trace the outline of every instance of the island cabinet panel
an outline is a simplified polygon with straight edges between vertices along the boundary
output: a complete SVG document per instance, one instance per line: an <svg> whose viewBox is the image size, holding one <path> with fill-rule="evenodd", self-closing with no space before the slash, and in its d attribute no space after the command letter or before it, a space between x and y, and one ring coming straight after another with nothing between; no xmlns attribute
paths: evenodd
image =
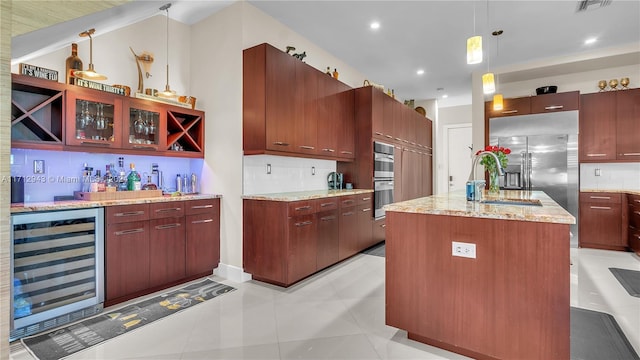
<svg viewBox="0 0 640 360"><path fill-rule="evenodd" d="M616 159L616 92L585 94L581 95L581 100L579 116L579 159L581 162L590 161L608 161Z"/></svg>
<svg viewBox="0 0 640 360"><path fill-rule="evenodd" d="M386 268L386 324L406 330L409 338L477 359L570 359L569 225L519 221L394 212L387 211ZM452 241L476 244L476 258L469 258L452 256Z"/></svg>
<svg viewBox="0 0 640 360"><path fill-rule="evenodd" d="M579 243L580 247L584 247L614 250L625 250L627 246L626 225L622 220L622 194L616 193L596 193L584 192L580 194L579 216L580 220L579 225Z"/></svg>

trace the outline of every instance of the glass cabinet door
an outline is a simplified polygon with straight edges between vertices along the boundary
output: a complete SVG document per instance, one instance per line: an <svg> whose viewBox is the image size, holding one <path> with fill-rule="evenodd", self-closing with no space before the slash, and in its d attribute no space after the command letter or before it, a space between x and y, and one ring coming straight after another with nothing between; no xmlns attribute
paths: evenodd
<svg viewBox="0 0 640 360"><path fill-rule="evenodd" d="M66 135L67 133L66 142L70 145L76 145L96 147L119 147L121 142L121 132L120 127L121 115L121 100L117 99L114 95L108 93L102 94L95 94L95 91L85 93L83 92L69 92L67 99L67 117L66 122L67 128Z"/></svg>
<svg viewBox="0 0 640 360"><path fill-rule="evenodd" d="M150 150L157 151L163 144L161 133L164 123L164 117L163 115L166 111L156 105L145 104L139 101L133 100L129 100L125 102L124 110L123 139L123 147L140 150Z"/></svg>

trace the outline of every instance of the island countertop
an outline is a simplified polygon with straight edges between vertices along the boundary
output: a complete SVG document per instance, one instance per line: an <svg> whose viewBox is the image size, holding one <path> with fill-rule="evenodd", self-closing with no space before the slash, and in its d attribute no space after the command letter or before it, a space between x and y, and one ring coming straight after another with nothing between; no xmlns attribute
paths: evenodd
<svg viewBox="0 0 640 360"><path fill-rule="evenodd" d="M12 214L39 211L46 211L63 210L87 208L124 205L151 203L161 202L180 201L197 200L217 198L223 197L218 194L184 194L186 195L176 196L165 195L161 197L114 200L93 201L79 200L52 201L48 202L37 202L17 203L11 204L10 210Z"/></svg>
<svg viewBox="0 0 640 360"><path fill-rule="evenodd" d="M493 204L478 202L467 201L465 191L458 191L426 197L390 204L384 207L385 211L468 217L537 222L569 224L575 224L575 218L546 194L540 191L501 190L498 195L491 195L484 191L483 196L483 201L502 200L514 200L528 202L539 200L542 206Z"/></svg>
<svg viewBox="0 0 640 360"><path fill-rule="evenodd" d="M375 190L367 189L344 189L342 190L325 190L303 191L294 192L272 193L264 194L244 195L242 198L246 200L257 200L280 201L286 201L284 202L307 200L322 198L341 196L355 195L369 193L373 193Z"/></svg>

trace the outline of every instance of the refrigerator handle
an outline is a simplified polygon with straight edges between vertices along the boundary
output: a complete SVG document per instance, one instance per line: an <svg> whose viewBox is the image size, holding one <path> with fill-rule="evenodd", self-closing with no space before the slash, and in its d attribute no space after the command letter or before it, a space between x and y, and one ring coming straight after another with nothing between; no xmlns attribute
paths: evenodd
<svg viewBox="0 0 640 360"><path fill-rule="evenodd" d="M528 186L527 190L531 191L532 189L531 173L533 172L531 170L532 166L531 153L527 152L527 182Z"/></svg>
<svg viewBox="0 0 640 360"><path fill-rule="evenodd" d="M526 177L527 179L526 170L526 153L521 153L521 164L519 184L521 189L526 189Z"/></svg>

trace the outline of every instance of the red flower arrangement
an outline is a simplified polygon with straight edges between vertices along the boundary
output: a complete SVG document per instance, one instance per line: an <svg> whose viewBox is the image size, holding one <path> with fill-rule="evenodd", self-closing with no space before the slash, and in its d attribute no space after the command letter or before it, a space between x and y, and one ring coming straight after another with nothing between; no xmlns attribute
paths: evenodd
<svg viewBox="0 0 640 360"><path fill-rule="evenodd" d="M495 193L499 192L499 185L498 176L499 176L495 159L493 156L485 155L481 158L480 164L485 166L485 170L489 173L490 180L489 191ZM480 150L476 152L476 155L480 154L482 151L486 151L493 152L498 158L503 169L506 168L508 162L507 155L511 153L511 151L509 148L487 145L484 150Z"/></svg>

